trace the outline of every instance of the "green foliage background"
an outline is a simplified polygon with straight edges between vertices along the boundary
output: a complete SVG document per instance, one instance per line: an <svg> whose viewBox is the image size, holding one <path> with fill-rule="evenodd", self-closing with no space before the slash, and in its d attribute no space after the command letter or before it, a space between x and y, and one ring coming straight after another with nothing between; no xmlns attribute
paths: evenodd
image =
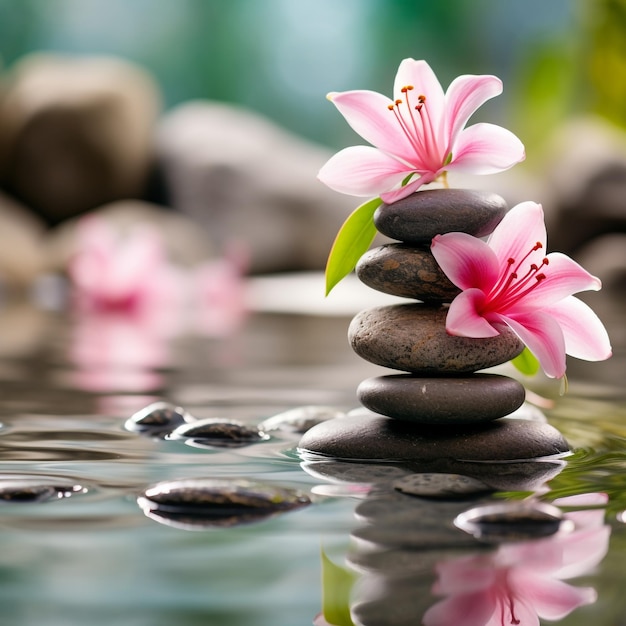
<svg viewBox="0 0 626 626"><path fill-rule="evenodd" d="M626 93L625 16L624 0L447 0L443 3L424 0L190 0L0 0L0 56L7 67L30 51L47 50L85 54L115 54L136 61L152 71L162 88L166 108L193 98L208 98L243 104L266 115L299 134L337 148L353 142L354 135L324 98L326 92L362 87L389 93L398 60L408 56L427 59L445 84L461 73L495 73L505 80L505 94L480 110L480 117L505 124L519 134L545 134L545 124L560 119L562 113L589 104L617 121L623 121ZM606 70L619 73L618 80L606 81ZM587 55L587 62L580 63L581 54Z"/></svg>

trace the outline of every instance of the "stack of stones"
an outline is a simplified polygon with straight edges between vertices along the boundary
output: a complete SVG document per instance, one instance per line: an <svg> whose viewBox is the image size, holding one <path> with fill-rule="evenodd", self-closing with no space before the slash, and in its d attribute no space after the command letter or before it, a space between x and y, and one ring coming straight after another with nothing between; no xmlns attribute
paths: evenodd
<svg viewBox="0 0 626 626"><path fill-rule="evenodd" d="M413 301L365 310L353 319L348 332L351 346L358 355L371 363L402 372L368 379L359 384L357 394L361 404L372 412L329 421L315 427L305 434L300 443L300 451L347 459L406 460L431 463L443 459L462 459L472 461L507 461L548 456L567 452L569 446L557 430L547 424L520 419L499 419L512 413L525 402L525 389L520 382L507 376L479 371L507 362L519 354L524 346L513 332L506 329L496 337L480 339L451 336L445 330L447 306L460 291L440 269L430 250L433 237L448 232L462 232L479 237L489 235L507 212L507 206L503 199L492 193L453 189L421 191L393 204L381 206L375 213L374 222L378 231L397 242L380 246L364 254L355 268L359 279L373 289Z"/></svg>
<svg viewBox="0 0 626 626"><path fill-rule="evenodd" d="M446 309L443 305L452 301L459 291L441 271L430 250L432 237L448 232L462 232L479 237L490 234L506 213L507 207L503 199L494 194L454 189L423 191L391 205L382 205L375 215L375 224L379 232L399 242L381 246L366 253L357 264L357 274L360 280L370 287L388 294L414 299L418 302L382 307L364 311L355 317L349 329L349 337L352 347L359 356L375 364L410 373L366 379L358 388L358 398L365 407L392 418L432 424L457 424L489 421L507 415L521 406L525 398L525 389L517 380L494 374L478 374L474 372L509 361L522 351L523 345L512 332L505 332L493 338L477 340L448 335L445 329Z"/></svg>

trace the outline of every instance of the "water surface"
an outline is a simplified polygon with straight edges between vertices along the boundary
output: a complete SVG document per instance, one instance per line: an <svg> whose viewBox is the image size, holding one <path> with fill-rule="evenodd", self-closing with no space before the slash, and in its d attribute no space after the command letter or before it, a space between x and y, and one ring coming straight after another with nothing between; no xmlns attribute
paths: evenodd
<svg viewBox="0 0 626 626"><path fill-rule="evenodd" d="M310 624L322 608L322 550L338 565L357 574L358 581L346 603L364 624L419 624L424 614L445 596L431 594L441 563L492 555L502 544L488 544L454 527L451 521L465 510L495 502L516 502L530 495L520 492L434 500L403 495L378 477L341 482L303 471L296 450L298 435L275 434L267 441L237 449L199 448L126 430L123 423L137 410L158 399L183 406L195 416L235 419L255 424L282 411L305 405L330 405L346 411L356 407L355 390L361 379L384 372L352 355L345 338L349 316L261 310L251 314L235 332L215 335L189 332L163 337L123 319L78 320L67 314L44 312L24 304L4 308L3 352L0 367L0 485L12 480L33 480L43 486L66 486L67 492L36 502L0 502L0 584L1 623L13 626L119 625L124 626L236 626L296 626ZM594 587L598 600L563 617L561 624L622 624L626 610L624 561L625 535L626 402L615 382L615 369L603 364L596 370L574 367L568 396L558 397L558 387L546 380L530 386L555 403L543 413L567 437L575 452L550 483L551 490L530 497L542 502L577 494L607 493L610 503L599 508L610 546L605 555L577 555L592 565L566 581L571 587ZM147 518L137 504L137 495L156 482L187 477L247 478L305 492L313 499L310 506L251 524L189 532Z"/></svg>

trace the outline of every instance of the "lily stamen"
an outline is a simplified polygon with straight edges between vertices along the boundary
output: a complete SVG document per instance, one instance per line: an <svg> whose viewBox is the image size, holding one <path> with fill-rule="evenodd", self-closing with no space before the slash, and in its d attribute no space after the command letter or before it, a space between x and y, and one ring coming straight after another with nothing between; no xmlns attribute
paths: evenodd
<svg viewBox="0 0 626 626"><path fill-rule="evenodd" d="M408 92L415 88L411 85L406 85L399 91L405 95L406 101L401 99L396 99L393 105L388 105L388 109L394 112L397 121L403 133L416 151L423 151L425 148L421 140L421 134L416 121L415 117L412 112L411 106L408 100ZM407 121L400 107L404 103L408 112L408 116L410 120L410 125Z"/></svg>
<svg viewBox="0 0 626 626"><path fill-rule="evenodd" d="M418 95L418 105L414 106L420 115L424 131L424 143L429 154L437 154L437 139L434 133L434 125L428 114L428 109L426 106L426 95Z"/></svg>
<svg viewBox="0 0 626 626"><path fill-rule="evenodd" d="M537 359L549 377L563 378L566 368L565 354L592 361L603 360L611 355L610 341L602 323L588 306L574 296L578 291L599 290L601 282L564 254L538 252L545 247L545 225L541 206L531 201L517 205L507 213L486 242L463 233L448 233L434 237L431 247L433 255L449 279L462 290L450 304L446 318L446 330L450 335L477 338L493 337L506 326L517 335Z"/></svg>
<svg viewBox="0 0 626 626"><path fill-rule="evenodd" d="M524 148L518 138L506 129L487 122L468 127L467 122L479 107L502 92L502 81L493 75L466 75L455 78L446 92L430 67L424 60L404 59L397 70L392 98L365 89L331 93L329 98L353 128L373 148L365 151L362 146L352 146L337 153L321 168L318 178L337 191L357 196L380 197L387 205L408 196L422 186L436 181L444 172L459 169L467 173L491 174L508 169L525 158ZM394 120L387 113L387 109L394 112Z"/></svg>

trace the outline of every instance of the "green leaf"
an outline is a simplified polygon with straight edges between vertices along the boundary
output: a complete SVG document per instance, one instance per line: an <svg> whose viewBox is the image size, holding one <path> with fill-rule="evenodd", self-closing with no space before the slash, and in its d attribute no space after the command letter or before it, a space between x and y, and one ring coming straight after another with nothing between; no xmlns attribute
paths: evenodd
<svg viewBox="0 0 626 626"><path fill-rule="evenodd" d="M322 549L321 555L322 561L322 612L326 621L335 626L354 626L350 613L350 601L351 593L355 580L355 575L348 570L332 562Z"/></svg>
<svg viewBox="0 0 626 626"><path fill-rule="evenodd" d="M523 351L510 362L522 373L527 376L534 376L539 372L540 364L537 359L526 346Z"/></svg>
<svg viewBox="0 0 626 626"><path fill-rule="evenodd" d="M342 225L335 239L328 258L326 268L326 296L344 278L353 270L360 257L367 251L376 234L376 229L373 222L373 216L376 209L382 204L382 200L378 197L370 200L356 208Z"/></svg>

